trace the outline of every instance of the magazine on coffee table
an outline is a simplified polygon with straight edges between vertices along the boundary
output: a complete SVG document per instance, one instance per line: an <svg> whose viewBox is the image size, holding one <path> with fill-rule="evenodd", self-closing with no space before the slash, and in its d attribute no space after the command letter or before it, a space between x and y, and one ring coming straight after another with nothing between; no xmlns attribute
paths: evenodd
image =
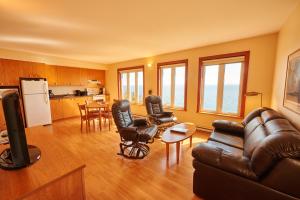
<svg viewBox="0 0 300 200"><path fill-rule="evenodd" d="M172 127L170 130L171 132L185 134L188 132L188 129L179 127Z"/></svg>

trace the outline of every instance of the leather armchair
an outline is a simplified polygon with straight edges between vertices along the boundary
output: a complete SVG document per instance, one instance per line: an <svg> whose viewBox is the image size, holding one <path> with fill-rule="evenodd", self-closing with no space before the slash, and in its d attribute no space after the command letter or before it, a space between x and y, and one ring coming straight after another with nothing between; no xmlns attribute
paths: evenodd
<svg viewBox="0 0 300 200"><path fill-rule="evenodd" d="M112 114L119 133L121 138L120 149L120 155L130 158L143 158L148 154L150 150L146 143L154 142L153 138L157 131L157 126L153 125L149 126L146 119L133 119L130 108L130 104L128 100L123 100L119 101L115 101L112 107Z"/></svg>
<svg viewBox="0 0 300 200"><path fill-rule="evenodd" d="M173 112L165 112L163 109L161 97L152 95L145 98L146 109L147 111L148 117L151 123L155 124L159 126L160 131L165 129L167 127L174 125L175 121L176 121L176 117L174 117Z"/></svg>
<svg viewBox="0 0 300 200"><path fill-rule="evenodd" d="M193 164L194 169L193 188L195 194L205 199L278 199L300 199L300 191L298 187L300 184L300 133L290 123L290 122L274 110L267 108L261 108L253 111L245 118L241 124L224 120L215 121L213 124L214 129L208 141L200 144L193 149L192 155L194 157Z"/></svg>

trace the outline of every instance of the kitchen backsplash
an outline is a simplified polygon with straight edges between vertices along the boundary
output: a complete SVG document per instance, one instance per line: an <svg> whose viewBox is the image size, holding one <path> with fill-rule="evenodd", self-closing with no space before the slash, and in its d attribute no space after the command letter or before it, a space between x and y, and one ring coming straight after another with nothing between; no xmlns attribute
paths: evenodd
<svg viewBox="0 0 300 200"><path fill-rule="evenodd" d="M80 90L82 91L86 90L86 87L82 86L49 86L49 90L52 90L52 93L55 95L73 94L74 94L75 89L76 90Z"/></svg>

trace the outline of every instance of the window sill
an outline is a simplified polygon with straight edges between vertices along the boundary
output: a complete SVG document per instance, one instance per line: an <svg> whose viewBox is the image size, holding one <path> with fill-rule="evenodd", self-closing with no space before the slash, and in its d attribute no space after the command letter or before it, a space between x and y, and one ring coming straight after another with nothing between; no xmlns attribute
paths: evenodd
<svg viewBox="0 0 300 200"><path fill-rule="evenodd" d="M185 111L187 110L183 108L179 108L167 107L162 107L167 110L178 111Z"/></svg>
<svg viewBox="0 0 300 200"><path fill-rule="evenodd" d="M239 119L243 119L243 116L235 115L226 114L218 113L207 112L203 111L199 111L198 113L200 114L204 114L217 116L221 116L231 118Z"/></svg>

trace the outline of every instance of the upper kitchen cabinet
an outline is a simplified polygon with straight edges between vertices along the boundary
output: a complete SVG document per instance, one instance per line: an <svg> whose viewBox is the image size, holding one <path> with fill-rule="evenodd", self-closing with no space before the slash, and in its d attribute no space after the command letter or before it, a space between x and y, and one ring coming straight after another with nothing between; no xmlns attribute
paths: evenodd
<svg viewBox="0 0 300 200"><path fill-rule="evenodd" d="M56 66L46 65L45 68L46 73L45 78L47 79L49 87L50 86L54 86L58 84L57 81L57 68Z"/></svg>
<svg viewBox="0 0 300 200"><path fill-rule="evenodd" d="M80 85L82 86L86 86L88 83L88 69L82 68L80 68Z"/></svg>
<svg viewBox="0 0 300 200"><path fill-rule="evenodd" d="M105 83L105 70L98 70L92 69L88 69L88 80L95 80L100 81L100 85L104 85Z"/></svg>
<svg viewBox="0 0 300 200"><path fill-rule="evenodd" d="M73 85L75 86L79 86L81 82L80 77L80 69L78 68L67 67L61 66L57 66L57 84L60 85L69 86Z"/></svg>
<svg viewBox="0 0 300 200"><path fill-rule="evenodd" d="M10 85L14 86L15 85L19 85L19 76L20 78L23 74L23 70L20 66L21 61L12 60L6 59L1 59L1 63L3 70L4 74L3 83L5 85Z"/></svg>
<svg viewBox="0 0 300 200"><path fill-rule="evenodd" d="M30 76L30 77L37 78L47 78L47 66L43 63L32 63L34 62L30 63L31 65L32 70Z"/></svg>

